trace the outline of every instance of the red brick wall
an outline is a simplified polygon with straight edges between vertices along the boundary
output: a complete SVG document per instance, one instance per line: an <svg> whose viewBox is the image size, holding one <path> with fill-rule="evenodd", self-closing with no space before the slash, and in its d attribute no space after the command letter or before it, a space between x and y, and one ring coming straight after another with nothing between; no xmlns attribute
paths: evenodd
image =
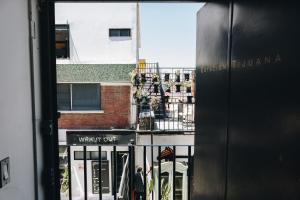
<svg viewBox="0 0 300 200"><path fill-rule="evenodd" d="M105 113L61 113L61 117L59 118L58 123L59 128L64 129L68 129L99 128L101 129L113 127L116 128L129 128L130 120L130 109L131 105L130 100L130 94L131 86L117 86L101 86L101 109Z"/></svg>

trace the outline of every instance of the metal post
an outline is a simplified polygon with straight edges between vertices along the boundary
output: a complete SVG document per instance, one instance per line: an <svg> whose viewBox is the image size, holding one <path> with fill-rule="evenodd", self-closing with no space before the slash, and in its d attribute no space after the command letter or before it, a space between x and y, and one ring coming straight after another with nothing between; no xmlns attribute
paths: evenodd
<svg viewBox="0 0 300 200"><path fill-rule="evenodd" d="M71 171L71 148L69 145L67 149L68 153L67 151L68 155L68 182L69 196L69 200L72 200L72 186Z"/></svg>
<svg viewBox="0 0 300 200"><path fill-rule="evenodd" d="M146 169L146 146L144 146L143 149L143 169L145 170L143 170L144 186L143 200L146 200L147 190L147 184Z"/></svg>
<svg viewBox="0 0 300 200"><path fill-rule="evenodd" d="M175 200L176 195L175 194L176 189L175 184L176 180L175 182L176 176L176 146L173 146L173 182L172 187L173 185L172 189L173 193L173 200Z"/></svg>
<svg viewBox="0 0 300 200"><path fill-rule="evenodd" d="M129 159L129 166L128 171L129 169L128 173L129 171L129 193L128 197L129 195L129 200L132 200L132 193L133 189L132 184L133 180L132 182L132 157L131 153L132 155L132 150L131 146L128 146L129 156L128 161Z"/></svg>
<svg viewBox="0 0 300 200"><path fill-rule="evenodd" d="M114 186L113 188L114 200L117 200L117 157L116 146L113 146L114 162L114 178L113 176L114 180L113 178L114 182L113 180Z"/></svg>
<svg viewBox="0 0 300 200"><path fill-rule="evenodd" d="M84 200L87 200L88 199L87 186L87 160L86 156L87 152L86 150L86 146L83 147L84 151L83 154L84 152Z"/></svg>
<svg viewBox="0 0 300 200"><path fill-rule="evenodd" d="M160 200L161 198L161 146L158 146L158 159L159 157L158 162L158 199Z"/></svg>
<svg viewBox="0 0 300 200"><path fill-rule="evenodd" d="M187 193L188 197L187 199L190 200L191 198L191 165L192 167L191 162L191 146L188 146L188 195Z"/></svg>
<svg viewBox="0 0 300 200"><path fill-rule="evenodd" d="M99 170L98 175L98 179L99 195L99 200L102 200L102 153L101 146L98 146L98 168Z"/></svg>

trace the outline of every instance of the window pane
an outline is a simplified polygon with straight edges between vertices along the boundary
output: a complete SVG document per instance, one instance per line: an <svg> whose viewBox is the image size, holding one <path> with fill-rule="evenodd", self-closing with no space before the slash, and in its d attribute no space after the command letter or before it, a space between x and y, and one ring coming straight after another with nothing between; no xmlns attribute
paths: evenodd
<svg viewBox="0 0 300 200"><path fill-rule="evenodd" d="M69 56L69 26L67 25L56 25L56 57L59 58L68 58Z"/></svg>
<svg viewBox="0 0 300 200"><path fill-rule="evenodd" d="M100 110L100 89L99 84L73 84L72 87L72 110Z"/></svg>
<svg viewBox="0 0 300 200"><path fill-rule="evenodd" d="M94 160L98 160L99 159L99 155L98 151L91 151L91 159ZM101 154L102 161L103 160L107 160L107 152L106 151L102 151Z"/></svg>
<svg viewBox="0 0 300 200"><path fill-rule="evenodd" d="M131 33L130 35L130 29L121 29L120 34L120 36L123 36L130 37Z"/></svg>
<svg viewBox="0 0 300 200"><path fill-rule="evenodd" d="M110 29L109 32L109 36L112 37L116 37L120 36L120 30L118 29Z"/></svg>
<svg viewBox="0 0 300 200"><path fill-rule="evenodd" d="M70 85L68 84L58 84L57 87L57 96L58 110L70 110L71 108L71 104L70 89Z"/></svg>
<svg viewBox="0 0 300 200"><path fill-rule="evenodd" d="M74 151L74 160L84 160L84 155L83 151ZM89 160L90 160L90 151L86 151L86 159Z"/></svg>

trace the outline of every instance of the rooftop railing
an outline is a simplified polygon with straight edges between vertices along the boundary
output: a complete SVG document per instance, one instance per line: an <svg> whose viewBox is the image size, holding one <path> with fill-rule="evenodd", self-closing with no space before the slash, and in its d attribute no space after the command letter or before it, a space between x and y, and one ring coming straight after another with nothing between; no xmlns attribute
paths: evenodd
<svg viewBox="0 0 300 200"><path fill-rule="evenodd" d="M136 122L137 132L143 133L152 132L169 132L188 133L192 133L195 131L194 120L195 103L194 92L195 78L194 69L188 68L160 68L157 63L145 63L139 65L131 74L131 79L134 89L133 93L134 105L137 111Z"/></svg>

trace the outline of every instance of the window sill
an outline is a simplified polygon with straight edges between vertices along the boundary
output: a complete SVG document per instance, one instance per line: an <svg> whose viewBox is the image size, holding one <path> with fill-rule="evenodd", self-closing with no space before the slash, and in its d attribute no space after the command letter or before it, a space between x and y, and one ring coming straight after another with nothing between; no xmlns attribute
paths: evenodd
<svg viewBox="0 0 300 200"><path fill-rule="evenodd" d="M68 114L66 113L75 114L90 114L88 113L92 114L95 114L104 113L104 110L90 110L92 111L84 110L80 110L76 111L57 111L63 114Z"/></svg>

